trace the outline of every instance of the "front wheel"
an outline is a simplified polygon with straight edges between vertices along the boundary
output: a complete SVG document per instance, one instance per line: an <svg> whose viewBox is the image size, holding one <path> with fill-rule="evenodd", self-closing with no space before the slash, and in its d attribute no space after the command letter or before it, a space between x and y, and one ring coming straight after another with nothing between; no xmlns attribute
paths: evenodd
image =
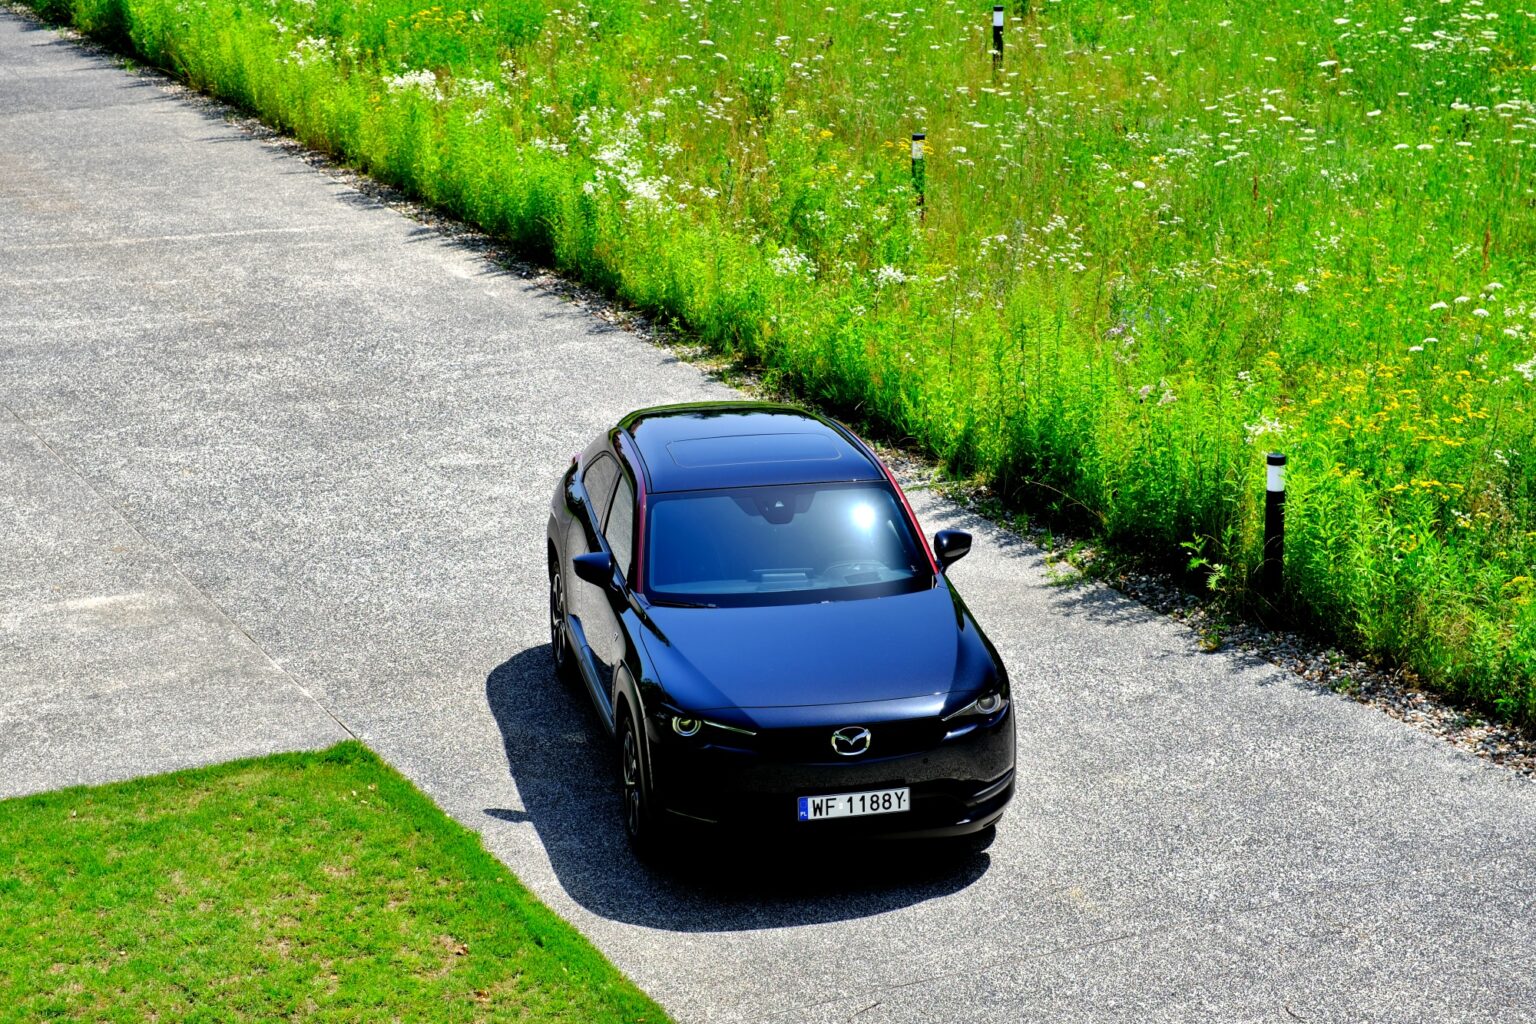
<svg viewBox="0 0 1536 1024"><path fill-rule="evenodd" d="M558 566L551 566L549 587L549 620L551 640L551 654L555 676L563 681L569 681L573 676L573 665L572 654L566 634L566 606L562 575Z"/></svg>
<svg viewBox="0 0 1536 1024"><path fill-rule="evenodd" d="M646 772L647 758L643 736L626 709L621 715L619 734L619 775L624 823L628 840L635 853L643 859L653 859L664 852L665 844L661 825Z"/></svg>

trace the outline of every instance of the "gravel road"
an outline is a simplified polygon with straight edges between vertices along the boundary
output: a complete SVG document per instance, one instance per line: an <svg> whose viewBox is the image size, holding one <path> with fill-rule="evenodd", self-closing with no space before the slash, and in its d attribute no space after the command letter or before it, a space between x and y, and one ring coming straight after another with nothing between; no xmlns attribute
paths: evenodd
<svg viewBox="0 0 1536 1024"><path fill-rule="evenodd" d="M1368 708L1315 692L1274 667L1238 653L1203 654L1189 631L1102 587L1050 585L1038 551L924 491L912 497L927 530L964 525L978 545L953 576L1011 667L1019 712L1020 792L992 850L958 864L893 854L880 862L746 863L751 883L700 882L637 868L619 838L609 755L586 708L549 677L541 538L548 489L571 451L632 406L731 395L693 366L594 317L162 87L11 15L0 13L0 795L361 737L423 788L682 1021L1536 1021L1536 787Z"/></svg>

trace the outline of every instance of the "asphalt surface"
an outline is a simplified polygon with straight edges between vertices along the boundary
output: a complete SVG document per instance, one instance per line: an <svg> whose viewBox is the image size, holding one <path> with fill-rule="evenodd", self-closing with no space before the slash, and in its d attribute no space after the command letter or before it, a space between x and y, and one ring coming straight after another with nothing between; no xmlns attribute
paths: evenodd
<svg viewBox="0 0 1536 1024"><path fill-rule="evenodd" d="M541 536L548 494L569 453L630 407L731 394L667 352L601 322L181 98L12 16L0 13L0 796L152 772L267 750L314 747L353 732L411 777L682 1021L1536 1021L1536 785L1242 655L1201 653L1188 631L1103 588L1051 586L1038 552L924 492L912 496L926 528L972 528L978 546L952 575L1011 667L1018 713L1022 788L990 851L955 862L912 853L764 860L741 850L709 853L698 877L638 868L621 841L610 754L581 698L549 677Z"/></svg>

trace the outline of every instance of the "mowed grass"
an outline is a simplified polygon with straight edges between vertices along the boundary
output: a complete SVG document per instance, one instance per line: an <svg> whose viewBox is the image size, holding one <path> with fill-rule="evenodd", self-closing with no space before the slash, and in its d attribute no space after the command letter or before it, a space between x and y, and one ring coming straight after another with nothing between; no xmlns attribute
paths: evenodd
<svg viewBox="0 0 1536 1024"><path fill-rule="evenodd" d="M1514 0L1343 0L1291 6L1192 0L1011 0L1001 70L992 70L990 3L839 0L32 0L144 57L658 315L679 320L715 347L761 364L772 380L888 438L913 441L1025 507L1052 507L1077 517L1126 554L1196 570L1233 607L1288 610L1364 650L1411 664L1427 681L1524 723L1536 723L1536 276L1536 203L1528 141L1536 128L1536 14ZM1261 553L1263 453L1276 448L1291 457L1287 589L1275 602L1253 589ZM907 146L912 131L927 132L923 207L917 205Z"/></svg>
<svg viewBox="0 0 1536 1024"><path fill-rule="evenodd" d="M569 926L535 900L477 841L360 744L348 742L321 753L284 755L106 786L0 801L0 1021L378 1021L663 1022L667 1017Z"/></svg>

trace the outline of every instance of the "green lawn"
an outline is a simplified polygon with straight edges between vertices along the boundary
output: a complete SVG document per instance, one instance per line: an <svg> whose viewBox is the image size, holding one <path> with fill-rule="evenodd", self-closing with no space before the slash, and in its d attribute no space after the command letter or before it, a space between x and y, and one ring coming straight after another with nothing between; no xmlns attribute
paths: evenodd
<svg viewBox="0 0 1536 1024"><path fill-rule="evenodd" d="M1430 683L1536 726L1536 186L1536 19L1519 0L1350 0L1292 5L1220 0L1008 0L1002 67L992 69L990 2L929 0L30 0L35 4L412 192L764 369L767 378L886 437L913 441L1025 507L1056 506L1132 556L1196 567L1232 606L1269 610L1252 586L1261 551L1264 451L1290 456L1286 608L1359 649L1409 663ZM926 130L925 204L918 208L907 140Z"/></svg>
<svg viewBox="0 0 1536 1024"><path fill-rule="evenodd" d="M361 744L350 741L320 753L282 755L110 785L0 801L0 1021L390 1021L663 1022L667 1016L567 924L541 905L479 842Z"/></svg>

